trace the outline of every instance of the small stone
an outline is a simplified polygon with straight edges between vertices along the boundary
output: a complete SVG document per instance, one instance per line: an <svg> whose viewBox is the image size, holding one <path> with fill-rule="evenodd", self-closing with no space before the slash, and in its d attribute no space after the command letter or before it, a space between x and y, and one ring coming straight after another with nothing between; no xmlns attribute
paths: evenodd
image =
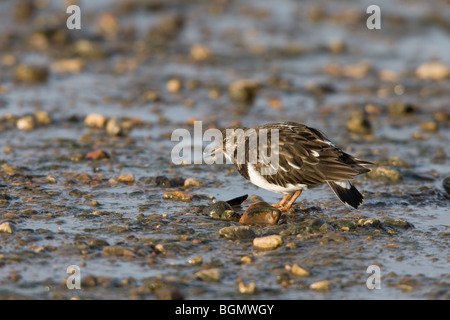
<svg viewBox="0 0 450 320"><path fill-rule="evenodd" d="M166 83L166 87L167 91L171 92L172 93L176 93L180 91L181 89L181 80L177 78L172 78Z"/></svg>
<svg viewBox="0 0 450 320"><path fill-rule="evenodd" d="M132 174L122 174L116 179L121 182L130 183L134 182L135 178L134 180L134 175Z"/></svg>
<svg viewBox="0 0 450 320"><path fill-rule="evenodd" d="M243 224L277 224L279 219L281 215L281 211L273 206L267 203L262 201L263 202L258 202L250 205L241 217L239 222Z"/></svg>
<svg viewBox="0 0 450 320"><path fill-rule="evenodd" d="M15 69L15 78L17 81L33 83L39 83L46 82L48 77L48 69L44 66L33 65L19 64Z"/></svg>
<svg viewBox="0 0 450 320"><path fill-rule="evenodd" d="M105 246L102 251L102 255L104 256L111 257L124 257L133 258L137 255L131 251L130 250L115 246Z"/></svg>
<svg viewBox="0 0 450 320"><path fill-rule="evenodd" d="M3 221L5 222L0 223L0 232L5 233L9 233L11 234L15 232L15 225L12 223L8 221Z"/></svg>
<svg viewBox="0 0 450 320"><path fill-rule="evenodd" d="M184 300L184 298L182 294L176 289L166 288L162 288L158 290L157 291L157 298L160 300Z"/></svg>
<svg viewBox="0 0 450 320"><path fill-rule="evenodd" d="M425 63L419 66L416 70L416 76L421 79L443 80L450 77L450 68L446 65L441 62L435 61L431 62Z"/></svg>
<svg viewBox="0 0 450 320"><path fill-rule="evenodd" d="M424 122L420 123L420 126L422 130L430 132L434 132L438 131L439 127L437 123L435 122L430 121L428 122Z"/></svg>
<svg viewBox="0 0 450 320"><path fill-rule="evenodd" d="M107 119L106 117L100 114L98 114L92 113L94 114L90 114L85 117L84 123L87 127L91 127L102 128L105 126Z"/></svg>
<svg viewBox="0 0 450 320"><path fill-rule="evenodd" d="M247 104L252 104L255 98L256 94L260 87L259 81L251 79L244 79L238 80L233 82L229 84L228 89L230 96L234 101L241 102Z"/></svg>
<svg viewBox="0 0 450 320"><path fill-rule="evenodd" d="M364 112L355 112L350 115L350 116L347 122L347 129L351 132L353 132L361 134L371 134L372 132L372 127L370 122L367 116Z"/></svg>
<svg viewBox="0 0 450 320"><path fill-rule="evenodd" d="M189 202L192 201L192 195L189 194L185 192L179 191L168 191L164 193L163 198L164 199L168 200L181 201Z"/></svg>
<svg viewBox="0 0 450 320"><path fill-rule="evenodd" d="M393 182L397 182L402 180L402 177L398 171L381 167L377 167L376 169L369 172L368 172L366 176L373 179L384 179Z"/></svg>
<svg viewBox="0 0 450 320"><path fill-rule="evenodd" d="M330 289L330 281L326 280L322 280L324 281L318 281L313 283L308 287L311 289L318 291L329 291Z"/></svg>
<svg viewBox="0 0 450 320"><path fill-rule="evenodd" d="M109 246L109 243L106 241L102 239L92 239L88 241L88 246L95 247L102 247Z"/></svg>
<svg viewBox="0 0 450 320"><path fill-rule="evenodd" d="M212 51L207 47L203 45L198 44L194 44L190 49L190 53L192 58L197 61L201 61L209 59L212 57Z"/></svg>
<svg viewBox="0 0 450 320"><path fill-rule="evenodd" d="M329 50L333 53L336 54L341 53L346 49L346 45L344 41L339 39L338 40L334 40L329 43L328 46Z"/></svg>
<svg viewBox="0 0 450 320"><path fill-rule="evenodd" d="M155 91L151 90L147 90L149 91L144 92L143 97L146 101L155 102L160 101L161 99L160 95Z"/></svg>
<svg viewBox="0 0 450 320"><path fill-rule="evenodd" d="M354 230L356 229L356 225L354 221L346 219L339 219L337 222L337 224L342 231L349 231Z"/></svg>
<svg viewBox="0 0 450 320"><path fill-rule="evenodd" d="M414 226L408 222L404 220L398 219L387 219L383 221L383 225L388 226L397 227L405 229L411 228Z"/></svg>
<svg viewBox="0 0 450 320"><path fill-rule="evenodd" d="M218 282L220 279L220 274L219 270L215 268L210 268L212 269L203 270L199 271L194 274L195 276L196 277L204 281L209 282Z"/></svg>
<svg viewBox="0 0 450 320"><path fill-rule="evenodd" d="M273 250L277 248L283 244L283 241L280 235L270 235L270 236L260 237L254 239L253 242L255 249L262 250Z"/></svg>
<svg viewBox="0 0 450 320"><path fill-rule="evenodd" d="M32 130L35 128L35 122L33 117L31 116L25 116L23 117L18 119L16 125L19 130L27 131Z"/></svg>
<svg viewBox="0 0 450 320"><path fill-rule="evenodd" d="M251 230L249 226L236 226L234 227L225 227L219 230L219 235L226 238L231 239L253 239L256 235L253 230Z"/></svg>
<svg viewBox="0 0 450 320"><path fill-rule="evenodd" d="M184 186L187 187L199 187L204 186L204 183L195 179L191 178L187 178L184 182Z"/></svg>
<svg viewBox="0 0 450 320"><path fill-rule="evenodd" d="M165 248L162 244L159 244L155 245L155 247L156 251L162 254L166 254L167 252Z"/></svg>
<svg viewBox="0 0 450 320"><path fill-rule="evenodd" d="M248 256L244 256L240 259L242 263L250 263L252 262L252 258Z"/></svg>
<svg viewBox="0 0 450 320"><path fill-rule="evenodd" d="M119 122L116 117L113 117L109 119L106 124L106 131L108 135L115 136L120 136L123 132L122 128L119 123Z"/></svg>
<svg viewBox="0 0 450 320"><path fill-rule="evenodd" d="M358 220L358 226L368 227L372 227L377 228L381 226L381 222L377 219L369 219L367 220L362 219Z"/></svg>
<svg viewBox="0 0 450 320"><path fill-rule="evenodd" d="M390 115L393 116L403 116L410 115L416 112L417 107L409 103L402 101L394 101L388 105L388 110Z"/></svg>
<svg viewBox="0 0 450 320"><path fill-rule="evenodd" d="M72 74L76 74L80 73L83 69L85 64L84 60L80 58L72 58L70 59L63 59L53 62L50 66L50 68L52 72L65 74L68 73Z"/></svg>
<svg viewBox="0 0 450 320"><path fill-rule="evenodd" d="M202 256L198 255L194 257L189 259L188 262L189 264L193 265L197 265L202 264L203 260Z"/></svg>
<svg viewBox="0 0 450 320"><path fill-rule="evenodd" d="M244 283L242 279L239 279L239 283L238 288L239 292L243 294L255 294L257 290L255 281L253 280L247 285Z"/></svg>
<svg viewBox="0 0 450 320"><path fill-rule="evenodd" d="M232 220L232 219L236 220L240 217L238 213L237 213L232 209L231 205L224 201L219 201L217 202L204 208L202 212L203 214L215 219L221 219Z"/></svg>
<svg viewBox="0 0 450 320"><path fill-rule="evenodd" d="M98 149L87 153L85 157L86 160L97 160L108 159L110 158L109 154L105 151L100 149Z"/></svg>
<svg viewBox="0 0 450 320"><path fill-rule="evenodd" d="M310 275L310 273L306 270L296 264L295 264L291 267L290 271L296 276L301 277L306 277Z"/></svg>
<svg viewBox="0 0 450 320"><path fill-rule="evenodd" d="M37 122L43 124L47 125L51 123L51 119L47 111L39 110L35 112L35 117Z"/></svg>

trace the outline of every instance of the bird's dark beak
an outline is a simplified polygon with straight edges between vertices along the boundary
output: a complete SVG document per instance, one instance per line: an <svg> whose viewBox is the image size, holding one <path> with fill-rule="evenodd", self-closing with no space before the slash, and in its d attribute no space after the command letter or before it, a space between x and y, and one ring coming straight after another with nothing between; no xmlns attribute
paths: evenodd
<svg viewBox="0 0 450 320"><path fill-rule="evenodd" d="M204 155L211 158L215 161L216 160L216 156L220 154L223 150L221 143L218 143L218 144L211 148L208 148L208 150L205 150Z"/></svg>

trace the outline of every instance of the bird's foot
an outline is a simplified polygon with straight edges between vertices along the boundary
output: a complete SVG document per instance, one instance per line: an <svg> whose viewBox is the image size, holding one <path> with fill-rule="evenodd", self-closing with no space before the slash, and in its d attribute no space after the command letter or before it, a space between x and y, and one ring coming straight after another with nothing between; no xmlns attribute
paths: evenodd
<svg viewBox="0 0 450 320"><path fill-rule="evenodd" d="M278 203L276 204L270 204L274 207L283 212L287 212L287 211L291 210L292 205L281 205Z"/></svg>

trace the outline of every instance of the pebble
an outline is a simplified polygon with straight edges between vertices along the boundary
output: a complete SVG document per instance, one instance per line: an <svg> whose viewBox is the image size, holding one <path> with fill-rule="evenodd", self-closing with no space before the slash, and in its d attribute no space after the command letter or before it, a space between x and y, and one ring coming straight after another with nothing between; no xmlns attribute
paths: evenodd
<svg viewBox="0 0 450 320"><path fill-rule="evenodd" d="M178 289L166 288L162 288L158 290L157 291L157 296L158 300L183 300L185 299L181 292L180 293Z"/></svg>
<svg viewBox="0 0 450 320"><path fill-rule="evenodd" d="M377 228L381 226L381 224L380 220L376 219L366 219L368 220L363 219L359 219L358 221L358 225L360 226L367 227L373 227Z"/></svg>
<svg viewBox="0 0 450 320"><path fill-rule="evenodd" d="M421 129L425 131L431 132L435 132L438 131L439 127L437 123L432 121L427 121L429 122L421 122L420 125Z"/></svg>
<svg viewBox="0 0 450 320"><path fill-rule="evenodd" d="M296 264L294 264L290 269L291 273L295 275L295 276L302 277L306 277L310 275L310 272L309 272L298 265Z"/></svg>
<svg viewBox="0 0 450 320"><path fill-rule="evenodd" d="M309 288L318 291L329 291L330 289L330 281L326 280L321 280L323 281L318 281L311 284L310 284Z"/></svg>
<svg viewBox="0 0 450 320"><path fill-rule="evenodd" d="M435 61L431 62L425 63L419 66L416 70L416 76L421 79L442 80L450 77L450 68L446 65L441 62L437 61Z"/></svg>
<svg viewBox="0 0 450 320"><path fill-rule="evenodd" d="M106 124L107 118L104 116L100 114L93 113L88 115L87 115L84 120L84 124L88 127L104 128L105 124Z"/></svg>
<svg viewBox="0 0 450 320"><path fill-rule="evenodd" d="M108 159L110 158L109 154L105 151L101 149L98 149L87 153L85 157L86 160L95 160Z"/></svg>
<svg viewBox="0 0 450 320"><path fill-rule="evenodd" d="M48 77L48 71L47 67L43 66L35 65L19 64L15 69L15 78L17 81L33 83L39 83L46 82Z"/></svg>
<svg viewBox="0 0 450 320"><path fill-rule="evenodd" d="M233 210L231 206L231 205L224 201L219 201L217 202L204 208L202 212L205 215L215 219L222 219L229 220L234 219L236 220L240 218L240 215Z"/></svg>
<svg viewBox="0 0 450 320"><path fill-rule="evenodd" d="M357 111L359 112L354 112L352 113L347 121L347 129L351 132L362 134L371 134L372 132L372 127L370 122L366 114L366 113Z"/></svg>
<svg viewBox="0 0 450 320"><path fill-rule="evenodd" d="M179 201L183 201L188 202L192 201L192 195L189 194L185 192L179 191L168 191L163 194L163 199L170 200Z"/></svg>
<svg viewBox="0 0 450 320"><path fill-rule="evenodd" d="M19 130L27 131L32 130L35 128L35 122L33 117L29 115L30 116L25 116L18 119L16 125Z"/></svg>
<svg viewBox="0 0 450 320"><path fill-rule="evenodd" d="M397 227L401 228L406 229L414 227L412 224L404 220L398 219L387 219L383 221L383 225L388 226Z"/></svg>
<svg viewBox="0 0 450 320"><path fill-rule="evenodd" d="M194 272L194 276L204 281L209 282L218 282L220 279L220 274L219 270L215 268L210 268L212 269L202 270L195 273Z"/></svg>
<svg viewBox="0 0 450 320"><path fill-rule="evenodd" d="M197 61L201 61L209 59L212 57L212 52L207 46L198 44L194 44L190 49L190 54L193 59Z"/></svg>
<svg viewBox="0 0 450 320"><path fill-rule="evenodd" d="M135 258L136 256L136 254L131 251L130 250L115 246L105 246L102 251L102 255L108 257L122 257L120 256L131 258Z"/></svg>
<svg viewBox="0 0 450 320"><path fill-rule="evenodd" d="M251 280L249 284L247 286L244 282L240 277L238 280L238 289L240 293L245 294L254 294L258 291L257 290L256 284L254 280Z"/></svg>
<svg viewBox="0 0 450 320"><path fill-rule="evenodd" d="M256 237L256 235L252 229L248 226L232 226L230 227L225 227L219 230L219 235L226 238L231 239L252 239Z"/></svg>
<svg viewBox="0 0 450 320"><path fill-rule="evenodd" d="M189 259L188 262L189 264L194 265L198 265L203 263L203 259L202 256L198 255L194 257Z"/></svg>
<svg viewBox="0 0 450 320"><path fill-rule="evenodd" d="M172 93L176 93L180 91L181 89L181 80L177 78L172 78L166 83L166 87L167 91L171 92Z"/></svg>
<svg viewBox="0 0 450 320"><path fill-rule="evenodd" d="M166 254L167 252L165 248L162 244L157 244L156 243L155 248L157 252L162 254Z"/></svg>
<svg viewBox="0 0 450 320"><path fill-rule="evenodd" d="M65 73L76 74L80 73L83 69L85 64L84 60L80 58L71 58L67 59L62 59L51 63L50 68L52 72L58 73L65 74Z"/></svg>
<svg viewBox="0 0 450 320"><path fill-rule="evenodd" d="M5 222L0 223L0 232L6 233L10 233L11 234L15 232L15 225L12 223L8 221L3 221Z"/></svg>
<svg viewBox="0 0 450 320"><path fill-rule="evenodd" d="M268 235L270 236L258 237L253 240L253 244L255 248L255 249L262 250L273 250L277 248L283 244L283 240L282 240L281 236L277 235Z"/></svg>
<svg viewBox="0 0 450 320"><path fill-rule="evenodd" d="M184 182L184 186L187 187L199 187L204 186L204 183L195 179L191 178L187 178Z"/></svg>
<svg viewBox="0 0 450 320"><path fill-rule="evenodd" d="M417 107L409 103L402 101L394 101L388 105L388 110L390 115L393 116L403 116L410 115L416 112Z"/></svg>
<svg viewBox="0 0 450 320"><path fill-rule="evenodd" d="M371 171L367 173L367 177L374 179L384 179L393 182L397 182L402 180L402 177L399 172L393 169L390 169L381 167L377 167L376 169Z"/></svg>
<svg viewBox="0 0 450 320"><path fill-rule="evenodd" d="M130 183L134 182L135 178L134 180L134 175L132 174L122 174L116 179L121 182Z"/></svg>
<svg viewBox="0 0 450 320"><path fill-rule="evenodd" d="M35 115L36 121L39 123L47 125L51 123L51 119L48 113L48 112L41 110L37 110L39 111L36 111L34 115Z"/></svg>
<svg viewBox="0 0 450 320"><path fill-rule="evenodd" d="M277 224L279 219L281 215L281 211L278 209L272 206L266 202L262 201L263 202L258 202L250 205L241 217L239 222L243 224Z"/></svg>
<svg viewBox="0 0 450 320"><path fill-rule="evenodd" d="M108 135L115 136L120 136L123 132L122 128L119 123L119 122L116 117L113 117L109 119L106 124L106 131Z"/></svg>
<svg viewBox="0 0 450 320"><path fill-rule="evenodd" d="M252 79L242 79L233 82L229 84L228 89L229 94L231 98L235 101L240 102L247 104L252 104L255 98L257 92L260 87L259 81Z"/></svg>

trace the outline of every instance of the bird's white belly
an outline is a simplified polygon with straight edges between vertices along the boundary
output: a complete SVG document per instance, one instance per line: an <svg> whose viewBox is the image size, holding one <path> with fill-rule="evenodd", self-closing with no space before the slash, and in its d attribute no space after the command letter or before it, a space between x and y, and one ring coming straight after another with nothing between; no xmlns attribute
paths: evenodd
<svg viewBox="0 0 450 320"><path fill-rule="evenodd" d="M249 163L248 166L248 174L251 182L259 187L273 192L280 193L290 193L299 190L304 190L308 188L306 184L296 184L298 185L287 184L286 187L281 186L269 183L261 174L254 169L253 165Z"/></svg>

